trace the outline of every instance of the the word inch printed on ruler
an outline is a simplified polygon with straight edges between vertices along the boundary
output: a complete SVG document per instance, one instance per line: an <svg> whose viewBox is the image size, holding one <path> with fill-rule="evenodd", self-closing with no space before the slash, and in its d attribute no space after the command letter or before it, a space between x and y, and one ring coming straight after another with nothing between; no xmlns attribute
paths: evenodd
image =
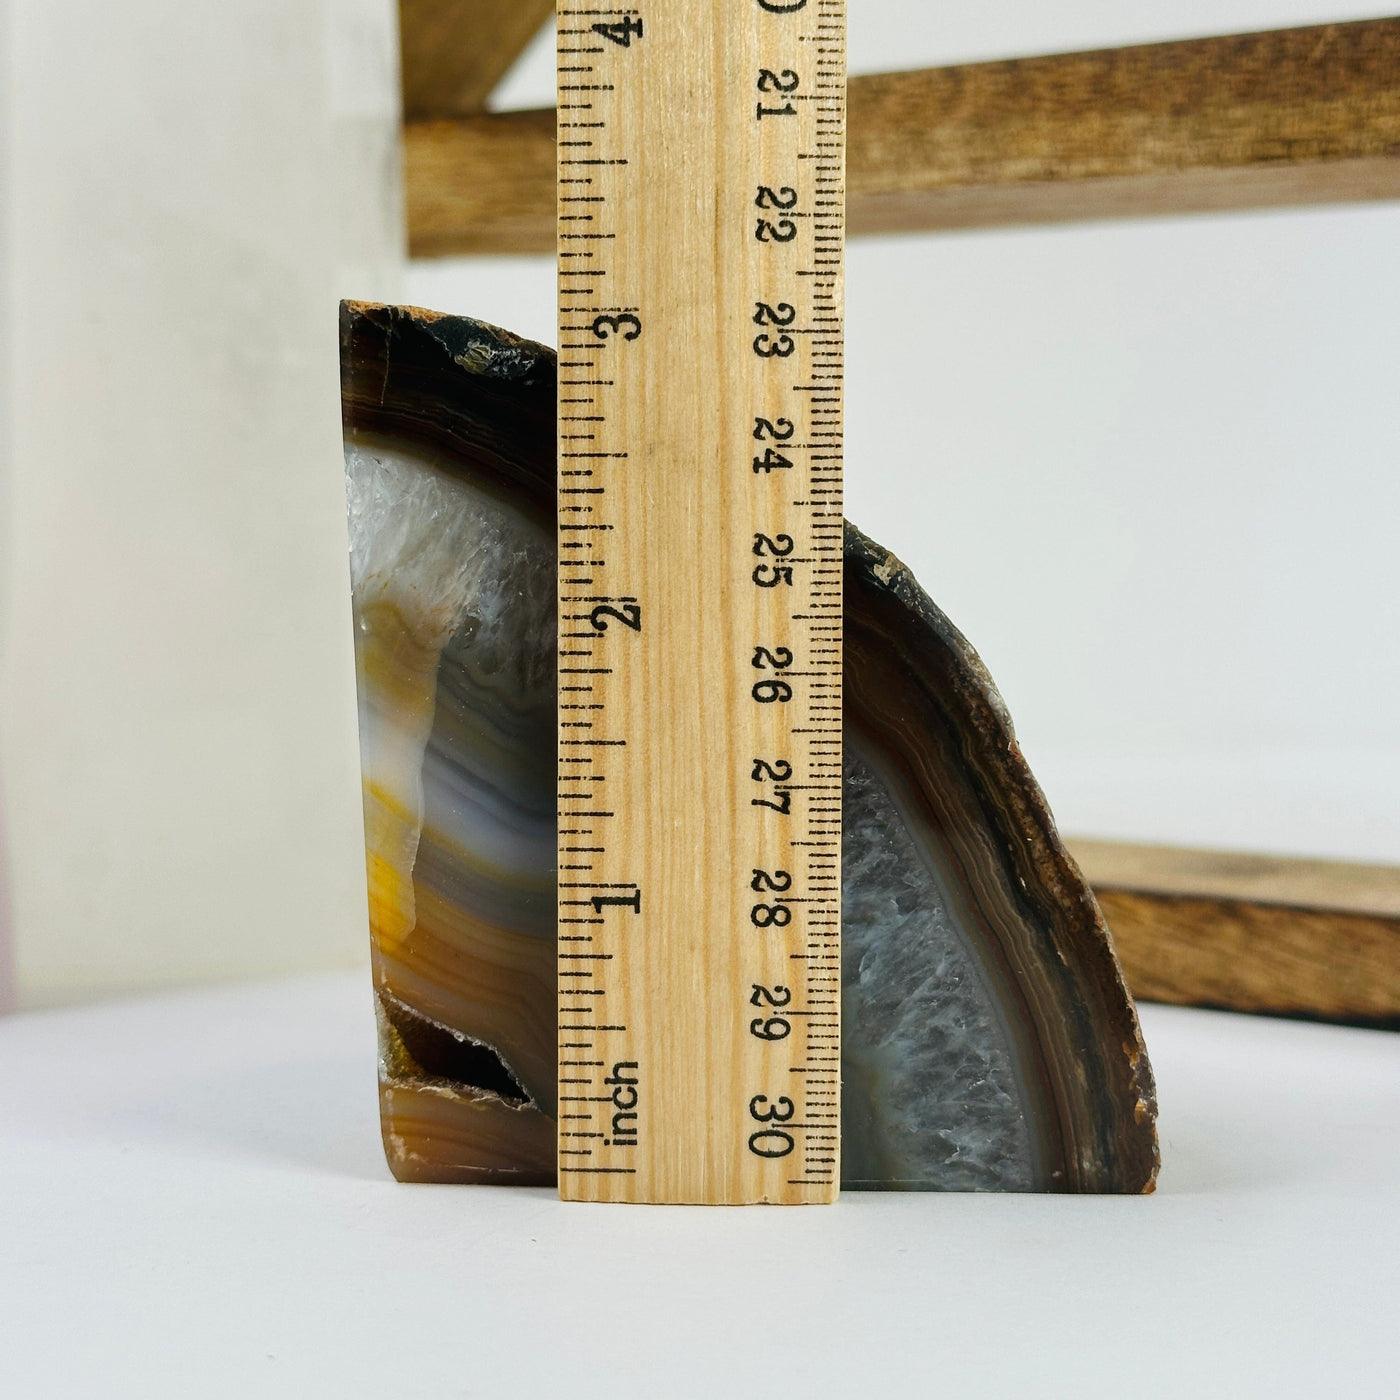
<svg viewBox="0 0 1400 1400"><path fill-rule="evenodd" d="M558 8L559 492L559 1182L566 1200L671 1203L832 1202L840 1181L840 896L842 716L842 455L845 31L844 0L655 0L636 9Z"/></svg>

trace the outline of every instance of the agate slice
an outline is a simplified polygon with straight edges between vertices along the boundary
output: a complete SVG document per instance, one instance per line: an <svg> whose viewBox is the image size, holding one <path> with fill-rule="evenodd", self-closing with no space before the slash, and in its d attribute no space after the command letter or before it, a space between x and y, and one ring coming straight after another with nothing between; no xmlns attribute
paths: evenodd
<svg viewBox="0 0 1400 1400"><path fill-rule="evenodd" d="M373 966L379 1031L382 1127L390 1167L399 1180L549 1184L555 1179L555 353L478 322L404 308L345 304L341 322L344 427ZM848 525L846 547L843 991L843 1183L847 1188L1136 1192L1151 1190L1158 1166L1153 1081L1131 1002L1093 895L1059 840L1043 797L1017 747L1005 707L974 651L897 560Z"/></svg>

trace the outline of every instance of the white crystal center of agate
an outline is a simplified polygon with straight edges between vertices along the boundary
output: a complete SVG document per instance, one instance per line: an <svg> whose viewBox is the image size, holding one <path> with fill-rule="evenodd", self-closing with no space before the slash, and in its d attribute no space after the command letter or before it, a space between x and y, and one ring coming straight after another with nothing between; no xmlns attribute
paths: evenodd
<svg viewBox="0 0 1400 1400"><path fill-rule="evenodd" d="M512 507L439 468L427 457L383 445L348 442L345 458L371 924L383 947L393 947L415 924L413 877L424 817L423 761L433 722L439 662L449 643L465 647L475 682L508 698L554 686L554 542L544 528ZM516 866L521 860L504 830L496 852L490 850L493 823L472 823L476 859L488 866Z"/></svg>

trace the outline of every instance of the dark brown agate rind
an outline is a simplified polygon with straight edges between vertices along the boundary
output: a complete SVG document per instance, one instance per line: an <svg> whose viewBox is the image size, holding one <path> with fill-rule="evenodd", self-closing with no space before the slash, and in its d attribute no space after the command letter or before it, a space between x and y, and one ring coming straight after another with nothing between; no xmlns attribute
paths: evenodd
<svg viewBox="0 0 1400 1400"><path fill-rule="evenodd" d="M874 782L904 823L886 844L881 823L867 820L864 841L895 874L898 890L954 888L938 918L953 921L970 1014L945 1001L953 1036L976 1041L986 1023L1000 1036L1001 1111L1026 1147L1006 1171L991 1160L969 1164L982 1133L959 1086L984 1084L978 1068L946 1075L931 1118L917 1101L950 1031L915 1030L914 1074L901 1062L911 1031L878 1019L904 996L897 971L866 995L871 960L851 950L917 944L919 935L867 912L899 904L884 889L848 901L845 919L844 1184L860 1187L1138 1192L1151 1190L1158 1164L1152 1079L1132 1006L1094 898L1057 836L1047 806L1016 744L1005 708L975 653L899 562L848 525L844 582L848 856L855 846L857 786ZM416 922L405 937L375 935L374 967L380 1030L382 1123L390 1168L402 1180L546 1184L554 1181L555 988L552 905L536 890L503 922L452 905L451 845L433 845L426 832L412 870ZM346 443L407 451L553 531L555 516L555 353L477 322L403 308L346 304L340 321ZM517 735L552 772L555 740L552 715ZM452 686L446 658L439 665L433 735L443 744L452 738L443 710ZM933 877L902 880L912 840Z"/></svg>
<svg viewBox="0 0 1400 1400"><path fill-rule="evenodd" d="M1155 1089L1136 1014L1096 900L1058 836L1049 808L1016 742L1009 715L981 659L899 560L847 523L845 545L844 695L848 742L878 754L902 779L903 798L917 802L920 816L976 897L971 906L998 992L1039 1079L1044 1188L1071 1192L1139 1192L1152 1190L1158 1165Z"/></svg>
<svg viewBox="0 0 1400 1400"><path fill-rule="evenodd" d="M443 471L456 474L532 515L552 532L555 519L556 358L552 350L483 323L415 308L348 302L342 303L340 319L343 430L347 439L411 445L425 451Z"/></svg>

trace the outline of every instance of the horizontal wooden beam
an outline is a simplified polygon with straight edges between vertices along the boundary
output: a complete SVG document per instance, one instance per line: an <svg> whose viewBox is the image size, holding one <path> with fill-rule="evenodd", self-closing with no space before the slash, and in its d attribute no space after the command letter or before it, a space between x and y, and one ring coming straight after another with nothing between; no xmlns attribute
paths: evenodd
<svg viewBox="0 0 1400 1400"><path fill-rule="evenodd" d="M879 76L851 83L849 156L852 195L861 202L857 221L865 232L949 228L1298 204L1400 196L1400 20L1381 20Z"/></svg>
<svg viewBox="0 0 1400 1400"><path fill-rule="evenodd" d="M404 131L404 163L409 252L414 258L464 254L543 253L555 250L555 109L495 114L466 120L408 123Z"/></svg>
<svg viewBox="0 0 1400 1400"><path fill-rule="evenodd" d="M1318 1019L1400 1029L1400 868L1139 846L1071 839L1068 843L1094 889L1108 923L1131 989L1139 999Z"/></svg>
<svg viewBox="0 0 1400 1400"><path fill-rule="evenodd" d="M959 228L1400 198L1400 19L1374 21L854 78L849 83L848 227L855 234ZM545 252L554 248L554 115L550 110L408 125L405 146L410 251L418 257L460 253Z"/></svg>
<svg viewBox="0 0 1400 1400"><path fill-rule="evenodd" d="M1329 909L1400 920L1400 867L1243 853L1072 839L1073 853L1093 883L1168 896L1204 896L1288 907Z"/></svg>
<svg viewBox="0 0 1400 1400"><path fill-rule="evenodd" d="M403 111L406 121L467 116L484 111L489 94L554 11L554 0L399 0Z"/></svg>

